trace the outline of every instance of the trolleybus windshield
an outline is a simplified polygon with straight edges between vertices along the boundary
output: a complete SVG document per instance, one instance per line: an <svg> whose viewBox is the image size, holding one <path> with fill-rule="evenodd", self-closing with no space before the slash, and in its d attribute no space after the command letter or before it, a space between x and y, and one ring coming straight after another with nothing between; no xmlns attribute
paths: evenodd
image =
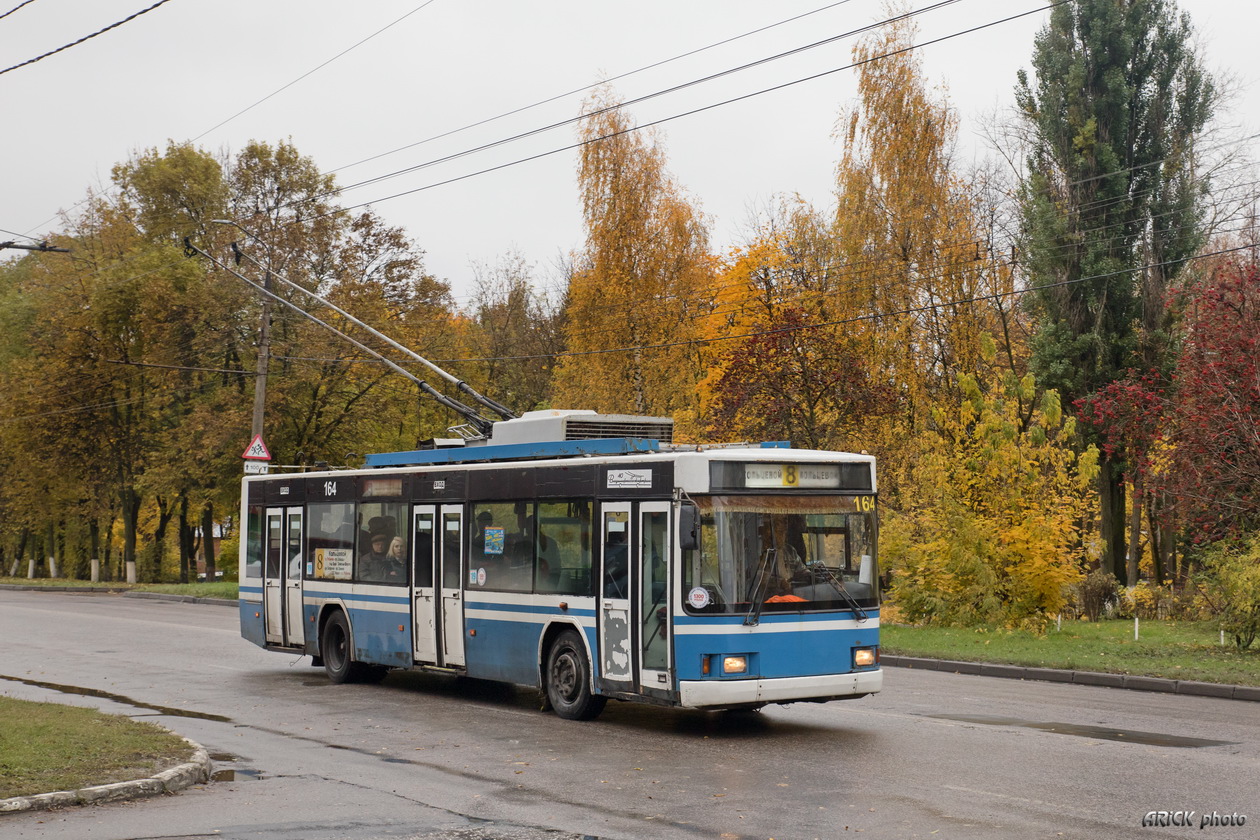
<svg viewBox="0 0 1260 840"><path fill-rule="evenodd" d="M683 595L687 612L703 614L746 614L753 605L761 613L847 609L878 606L878 576L875 553L875 504L872 496L716 495L694 499L701 513L700 548L685 553Z"/></svg>

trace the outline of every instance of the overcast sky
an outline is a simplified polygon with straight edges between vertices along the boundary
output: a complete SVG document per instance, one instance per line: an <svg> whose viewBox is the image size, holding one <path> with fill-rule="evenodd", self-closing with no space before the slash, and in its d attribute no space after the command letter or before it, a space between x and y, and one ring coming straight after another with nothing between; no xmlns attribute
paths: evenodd
<svg viewBox="0 0 1260 840"><path fill-rule="evenodd" d="M584 87L609 77L627 101L848 32L883 18L881 0L671 0L523 2L516 0L172 0L119 27L33 64L0 74L2 177L0 188L0 241L56 231L59 211L71 211L90 187L106 186L112 165L170 140L193 140L207 149L237 151L252 138L272 142L287 138L344 186L410 168L571 118L578 113ZM845 69L854 38L847 38L631 107L641 125L823 73L827 75L662 123L670 169L713 222L715 248L740 242L752 210L781 193L798 193L819 205L827 204L839 148L831 136L837 113L853 103L856 71ZM582 240L573 151L575 128L569 125L344 192L343 205L371 203L388 222L401 226L427 251L427 267L465 297L475 263L493 264L514 250L544 273ZM960 151L968 157L985 153L975 134L977 117L1011 104L1016 71L1028 66L1033 36L1048 18L1047 11L966 32L1047 5L1035 0L961 0L932 11L933 0L914 0L922 44L922 62L931 81L945 86L963 121ZM152 5L157 0L30 0L0 0L0 35L0 71L72 42ZM1247 135L1260 129L1260 64L1255 59L1260 4L1230 0L1180 0L1199 31L1210 67L1237 80L1231 118ZM431 138L544 101L548 103L425 143ZM482 174L474 173L540 155L537 159Z"/></svg>

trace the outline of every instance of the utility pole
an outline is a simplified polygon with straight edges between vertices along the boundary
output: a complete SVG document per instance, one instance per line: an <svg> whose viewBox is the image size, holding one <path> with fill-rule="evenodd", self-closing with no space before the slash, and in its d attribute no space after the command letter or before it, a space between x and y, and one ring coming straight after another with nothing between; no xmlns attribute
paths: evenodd
<svg viewBox="0 0 1260 840"><path fill-rule="evenodd" d="M261 306L257 361L256 365L255 388L251 430L251 441L263 436L267 378L269 368L271 305L272 296L271 285L271 271L269 267L265 269L262 287L264 294ZM235 263L239 266L244 255L235 241L231 245ZM229 220L217 220L213 223L230 225L239 229L248 234L240 225ZM186 252L191 256L195 249L190 252L191 246L186 239Z"/></svg>
<svg viewBox="0 0 1260 840"><path fill-rule="evenodd" d="M255 390L252 421L251 440L263 435L264 415L268 369L269 367L269 339L271 314L271 298L264 296L261 307L258 351L255 382ZM265 274L262 287L270 293L271 287L271 273L269 269Z"/></svg>

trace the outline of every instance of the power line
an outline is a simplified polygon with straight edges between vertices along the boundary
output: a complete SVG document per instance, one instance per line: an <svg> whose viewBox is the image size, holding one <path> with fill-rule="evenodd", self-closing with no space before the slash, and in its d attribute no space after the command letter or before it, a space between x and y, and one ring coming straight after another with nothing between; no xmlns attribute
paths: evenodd
<svg viewBox="0 0 1260 840"><path fill-rule="evenodd" d="M27 5L28 5L36 0L24 0L26 1L19 4L19 5L7 12L0 14L0 19L7 17Z"/></svg>
<svg viewBox="0 0 1260 840"><path fill-rule="evenodd" d="M110 364L181 371L186 372L197 372L224 373L245 376L255 376L264 375L256 372L239 369L215 368L173 365L153 363L148 363L110 359L104 359L103 362Z"/></svg>
<svg viewBox="0 0 1260 840"><path fill-rule="evenodd" d="M683 118L822 78L872 62L940 43L1057 7L1073 0L1059 0L1044 6L927 41L783 83L658 119L603 136L577 142L408 190L342 208L312 217L320 218L365 207L465 180L577 149L581 147ZM372 181L405 173L401 171ZM459 157L472 152L465 152L451 157ZM540 129L521 136L536 134ZM501 145L503 141L486 146Z"/></svg>
<svg viewBox="0 0 1260 840"><path fill-rule="evenodd" d="M264 97L220 122L193 138L191 142L195 142L205 136L239 117L271 98L284 91L359 47L411 16L432 4L436 0L427 0L419 6L325 61Z"/></svg>
<svg viewBox="0 0 1260 840"><path fill-rule="evenodd" d="M357 166L441 139L512 116L561 99L671 63L802 19L848 3L853 0L839 0L828 5L748 31L738 35L664 59L603 79L599 82L570 90L500 114L490 117L384 152L329 170L330 174Z"/></svg>
<svg viewBox="0 0 1260 840"><path fill-rule="evenodd" d="M106 27L83 37L73 42L43 54L0 71L0 75L34 63L83 43L104 33L119 27L165 4L171 0L159 0L156 3Z"/></svg>
<svg viewBox="0 0 1260 840"><path fill-rule="evenodd" d="M712 74L675 85L616 104L575 116L455 153L341 187L329 194L339 194L511 143L583 121L602 114L623 109L813 49L902 20L910 19L922 14L955 4L962 0L943 0L933 5L880 21ZM745 96L708 106L688 113L696 113L743 99ZM580 143L547 154L570 150L586 144ZM854 64L828 72L833 73L858 65ZM303 201L312 201L326 196L315 196ZM649 123L635 129L649 127L658 123ZM657 122L665 122L678 117L672 117ZM295 202L285 206L290 207L303 202Z"/></svg>

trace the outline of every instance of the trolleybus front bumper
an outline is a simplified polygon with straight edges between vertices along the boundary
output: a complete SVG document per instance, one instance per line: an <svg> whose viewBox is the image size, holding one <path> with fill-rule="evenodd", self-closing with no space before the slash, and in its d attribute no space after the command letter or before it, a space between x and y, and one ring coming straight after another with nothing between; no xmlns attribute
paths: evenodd
<svg viewBox="0 0 1260 840"><path fill-rule="evenodd" d="M879 691L882 686L882 671L877 669L837 675L764 679L721 679L694 681L680 681L679 686L680 704L685 707L718 709L736 706L832 699L865 695Z"/></svg>

